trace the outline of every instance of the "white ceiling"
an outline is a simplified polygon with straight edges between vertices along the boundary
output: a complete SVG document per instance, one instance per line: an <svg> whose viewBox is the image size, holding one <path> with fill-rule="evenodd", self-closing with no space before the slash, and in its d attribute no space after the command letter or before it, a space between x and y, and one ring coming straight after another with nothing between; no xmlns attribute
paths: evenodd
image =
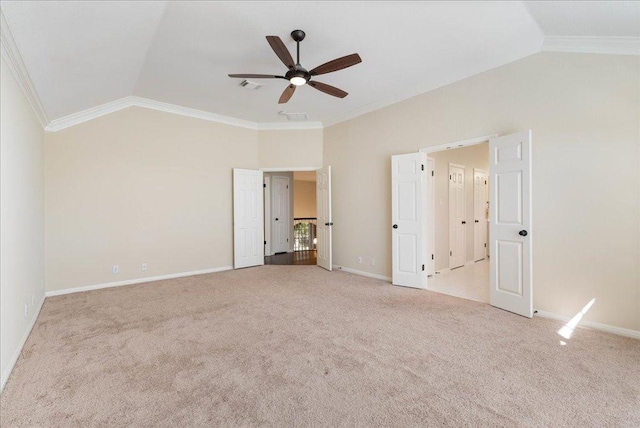
<svg viewBox="0 0 640 428"><path fill-rule="evenodd" d="M637 3L589 2L400 2L76 2L51 1L47 2L2 1L2 10L26 68L49 119L53 120L131 95L258 123L286 122L280 111L307 113L310 121L321 121L326 124L433 89L540 51L545 35L607 36L639 36ZM342 100L319 92L310 87L299 87L289 104L278 105L277 101L286 84L283 80L259 80L265 86L258 90L249 90L239 87L240 80L228 78L227 73L265 73L283 74L286 70L264 39L266 35L279 35L294 55L296 46L288 33L295 28L303 29L308 35L301 45L301 64L309 69L334 58L357 52L364 61L358 65L316 79L348 91L350 95Z"/></svg>

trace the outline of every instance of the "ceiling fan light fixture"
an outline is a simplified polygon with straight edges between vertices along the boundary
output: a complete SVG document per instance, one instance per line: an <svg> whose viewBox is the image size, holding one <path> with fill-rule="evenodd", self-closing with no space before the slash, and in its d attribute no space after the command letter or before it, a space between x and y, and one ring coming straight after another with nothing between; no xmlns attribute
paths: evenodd
<svg viewBox="0 0 640 428"><path fill-rule="evenodd" d="M297 76L295 76L290 79L290 83L297 86L301 86L307 83L307 80L303 77Z"/></svg>

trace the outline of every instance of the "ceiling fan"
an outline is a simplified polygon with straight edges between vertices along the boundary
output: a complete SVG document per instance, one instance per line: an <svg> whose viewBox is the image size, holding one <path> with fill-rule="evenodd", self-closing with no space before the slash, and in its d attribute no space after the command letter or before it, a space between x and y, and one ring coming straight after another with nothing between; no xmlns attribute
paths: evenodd
<svg viewBox="0 0 640 428"><path fill-rule="evenodd" d="M294 93L297 87L307 84L316 89L327 94L340 98L346 97L348 93L340 89L333 86L312 80L314 76L330 73L356 65L362 61L359 55L356 53L332 60L317 67L309 71L300 65L300 42L304 40L305 36L305 32L301 30L295 30L290 33L297 45L297 61L295 62L280 37L276 36L265 36L268 42L276 54L288 69L284 76L260 74L229 74L229 77L236 78L265 78L284 79L290 82L289 86L283 92L279 100L279 104L287 103Z"/></svg>

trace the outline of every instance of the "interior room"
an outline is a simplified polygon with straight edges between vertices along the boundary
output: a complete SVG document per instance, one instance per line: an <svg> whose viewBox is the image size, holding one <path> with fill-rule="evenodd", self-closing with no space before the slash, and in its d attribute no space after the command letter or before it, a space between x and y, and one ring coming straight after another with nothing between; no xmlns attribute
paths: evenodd
<svg viewBox="0 0 640 428"><path fill-rule="evenodd" d="M433 208L427 208L427 218L433 215L435 222L431 229L427 229L427 234L433 232L434 252L434 271L428 275L428 289L438 292L481 302L489 303L489 259L490 253L489 242L489 186L488 182L489 158L488 141L470 146L429 153L427 158L430 162L429 170L434 170L434 175L427 174L427 180L433 179L433 196L427 194L427 204L432 201Z"/></svg>
<svg viewBox="0 0 640 428"><path fill-rule="evenodd" d="M125 426L555 426L640 427L640 1L476 1L354 2L10 1L0 0L0 425L10 427Z"/></svg>

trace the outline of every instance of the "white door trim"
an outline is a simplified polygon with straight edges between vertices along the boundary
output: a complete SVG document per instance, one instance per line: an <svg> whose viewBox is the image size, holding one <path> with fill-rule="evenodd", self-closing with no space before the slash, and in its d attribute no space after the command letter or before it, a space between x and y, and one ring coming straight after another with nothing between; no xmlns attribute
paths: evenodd
<svg viewBox="0 0 640 428"><path fill-rule="evenodd" d="M426 254L427 276L435 274L435 188L436 184L435 167L435 158L431 157L427 157L426 170L427 174L426 178L427 182L426 207L425 212L427 220L427 225L425 230L426 240Z"/></svg>
<svg viewBox="0 0 640 428"><path fill-rule="evenodd" d="M488 187L487 181L488 175L486 170L473 167L473 212L474 216L473 233L473 262L486 259L487 253L488 241L487 237L488 231L488 225L486 216L486 212L488 199L487 191ZM484 175L484 193L481 200L482 204L482 212L477 216L476 210L478 203L476 199L476 173L480 173ZM477 255L476 251L478 242L485 243L481 250L483 255L481 257ZM477 231L478 227L481 232L484 228L484 235L483 233L479 239Z"/></svg>
<svg viewBox="0 0 640 428"><path fill-rule="evenodd" d="M259 168L260 171L267 172L294 172L315 171L321 169L321 167L283 167L285 168L280 167L278 168Z"/></svg>
<svg viewBox="0 0 640 428"><path fill-rule="evenodd" d="M459 141L436 146L426 147L419 150L420 152L429 153L437 152L447 150L454 149L476 145L488 142L492 138L498 137L498 134L491 134L487 135Z"/></svg>
<svg viewBox="0 0 640 428"><path fill-rule="evenodd" d="M265 256L270 256L274 254L271 250L271 181L270 176L264 176L264 219L265 241Z"/></svg>

